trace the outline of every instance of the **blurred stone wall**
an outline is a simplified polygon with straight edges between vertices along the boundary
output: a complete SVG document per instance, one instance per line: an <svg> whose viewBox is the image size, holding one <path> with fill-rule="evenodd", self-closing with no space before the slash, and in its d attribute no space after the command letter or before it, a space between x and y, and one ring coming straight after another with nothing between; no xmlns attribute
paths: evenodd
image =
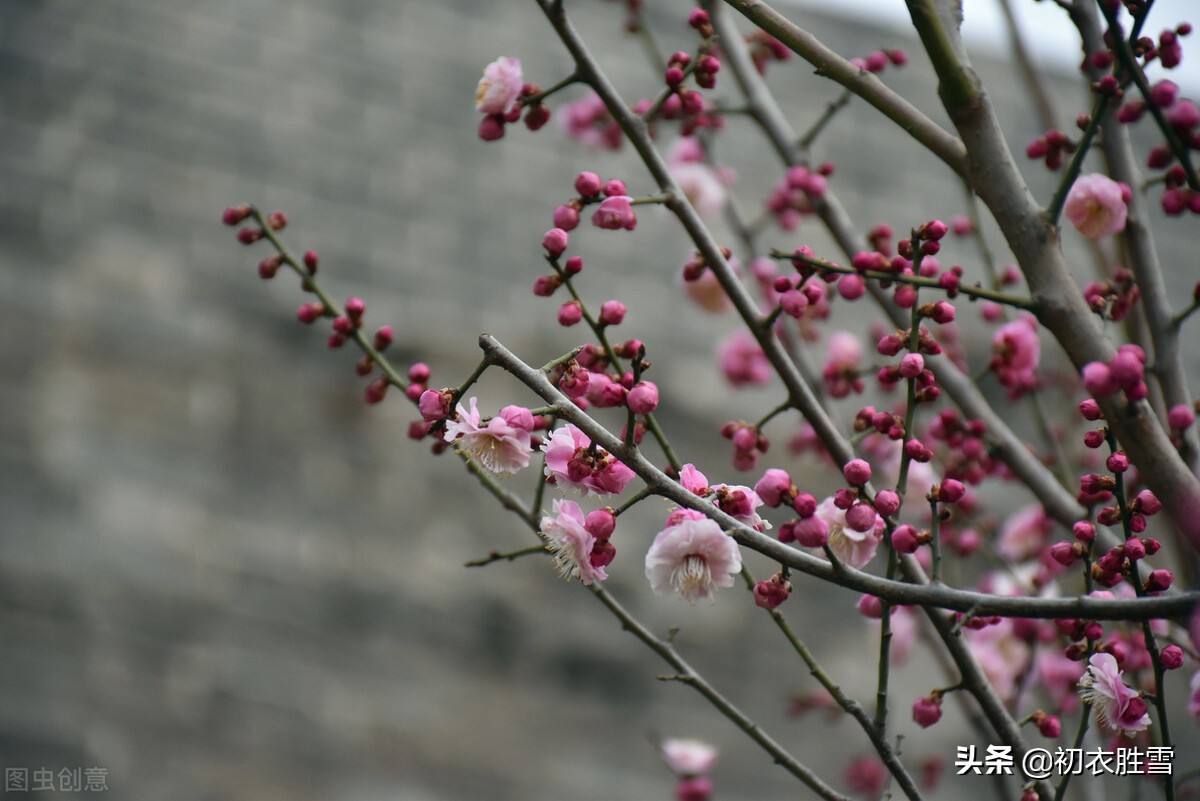
<svg viewBox="0 0 1200 801"><path fill-rule="evenodd" d="M768 798L792 791L793 783L744 737L682 688L657 682L662 666L591 599L535 558L468 572L462 562L531 541L450 458L431 459L404 435L411 411L400 401L364 408L350 353L326 351L323 334L294 324L300 293L292 280L261 285L253 266L266 250L240 248L217 222L224 206L244 200L290 213L289 244L321 252L323 279L335 295L367 297L369 322L397 326L396 362L429 361L436 386L457 384L472 366L477 333L489 330L536 364L577 344L553 323L553 305L527 291L540 266L539 237L580 168L625 178L636 195L653 189L630 155L589 152L552 126L534 136L517 127L499 144L480 143L471 99L481 66L501 53L521 56L528 77L547 86L566 73L567 59L530 3L309 0L11 1L0 4L0 603L0 762L6 767L104 767L112 799L180 800L648 799L670 797L672 783L650 742L661 735L701 736L724 749L717 777L723 798ZM581 286L596 302L617 295L631 306L625 330L651 343L666 402L662 421L713 480L734 480L719 422L758 414L779 402L777 389L735 397L716 376L711 347L734 323L693 314L675 284L687 243L651 209L633 235L582 230L576 239L589 264ZM679 646L785 743L840 782L852 726L788 719L787 698L816 686L739 594L696 609L652 599L641 576L640 557L664 510L653 504L622 522L612 588L660 631L680 624ZM818 151L840 165L833 186L862 225L886 219L898 228L959 210L962 194L943 168L858 102L843 112ZM839 631L816 617L851 605L849 593L801 588L796 605L801 633L856 695L872 692L871 632L854 617ZM570 7L629 98L656 91L636 43L622 36L620 5L572 1ZM722 153L739 172L738 197L754 211L779 172L752 131L735 119ZM793 62L770 76L801 130L838 92ZM905 32L871 30L804 13L803 22L848 56L909 43ZM1017 144L1037 134L1003 60L981 63ZM684 2L650 8L665 49L692 46ZM932 113L936 95L928 68L919 59L887 79ZM515 397L516 383L488 376L483 408ZM929 750L949 759L966 734L950 723ZM931 665L917 661L900 678L924 693ZM1065 120L1081 107L1078 92L1059 86ZM821 252L832 252L826 236L809 226L799 236ZM1162 248L1168 264L1185 264L1182 236ZM787 464L783 428L768 464ZM1174 274L1174 287L1189 292L1193 268ZM517 476L509 486L527 494L532 476ZM1048 197L1050 183L1031 169L1036 190ZM76 797L48 792L4 797Z"/></svg>

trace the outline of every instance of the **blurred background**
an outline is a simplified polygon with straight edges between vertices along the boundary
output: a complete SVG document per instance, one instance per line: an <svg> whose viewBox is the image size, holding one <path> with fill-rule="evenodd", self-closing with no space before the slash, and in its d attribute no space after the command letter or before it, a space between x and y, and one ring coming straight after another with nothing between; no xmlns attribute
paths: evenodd
<svg viewBox="0 0 1200 801"><path fill-rule="evenodd" d="M412 408L397 398L367 409L349 351L327 351L323 332L297 326L293 311L303 298L294 280L259 281L254 270L266 247L242 248L219 222L222 208L243 201L288 212L287 244L321 253L321 279L335 297L366 297L368 324L396 326L395 363L430 363L433 386L457 385L476 363L476 335L487 330L535 365L580 343L553 321L557 303L529 293L541 264L539 239L582 168L626 180L635 196L654 189L631 154L594 151L566 137L556 120L535 135L516 125L496 144L478 140L473 95L482 67L501 54L521 57L527 79L548 87L569 72L569 61L532 3L225 0L94 3L12 0L0 4L0 623L0 763L6 768L103 768L110 798L152 800L668 799L674 785L653 744L662 736L697 736L723 749L714 777L722 799L779 797L795 785L740 733L681 686L658 682L663 666L584 591L563 581L538 557L468 571L463 562L533 542L451 458L434 459L405 435ZM631 308L622 332L648 342L664 399L663 428L712 481L739 482L717 428L728 418L753 419L780 401L779 387L734 395L719 376L712 350L734 321L698 314L680 291L678 273L690 251L680 233L652 209L630 235L582 227L572 243L588 264L579 287L593 304L617 296ZM850 723L788 716L790 700L817 687L745 597L733 591L697 609L649 594L640 560L666 509L653 502L622 520L610 588L659 633L680 625L679 648L770 732L842 788L842 769L865 750ZM884 220L897 229L962 211L963 193L946 169L859 102L842 111L814 154L839 166L831 185L862 227ZM874 691L872 630L853 611L853 594L800 585L791 606L801 635L853 696ZM884 79L938 119L934 79L905 28L880 19L827 16L823 5L787 7L799 22L847 57L903 46L913 59ZM582 0L567 5L626 98L650 97L659 87L636 40L624 35L622 4ZM975 56L1017 149L1039 133L995 25ZM719 154L739 175L733 192L755 216L780 171L748 124L734 119ZM768 75L796 129L804 130L839 92L794 60ZM1194 222L1155 220L1174 291L1188 294L1195 279ZM647 3L647 18L665 51L694 47L684 2ZM897 674L896 731L912 733L908 705L931 688L932 663L917 657ZM949 761L970 736L957 712L905 752ZM798 422L784 421L765 466L786 465L815 492L831 488L823 467L791 459L783 446ZM489 375L480 387L482 409L532 401L513 381ZM1085 109L1088 100L1067 72L1051 86L1064 122ZM815 223L768 243L837 255ZM1027 169L1038 197L1048 198L1054 183L1037 166ZM851 309L837 324L863 334L867 317ZM533 475L518 475L508 486L528 497ZM986 359L987 332L966 339ZM6 797L75 797L64 789ZM972 268L973 246L948 255ZM975 790L950 781L943 798Z"/></svg>

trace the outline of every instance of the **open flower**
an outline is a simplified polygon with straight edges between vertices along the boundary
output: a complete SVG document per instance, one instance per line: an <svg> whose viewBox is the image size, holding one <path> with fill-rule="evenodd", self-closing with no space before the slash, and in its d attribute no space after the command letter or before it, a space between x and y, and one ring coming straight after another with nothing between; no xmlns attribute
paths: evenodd
<svg viewBox="0 0 1200 801"><path fill-rule="evenodd" d="M500 57L486 67L477 88L476 99L477 110L485 114L506 114L511 110L519 97L523 86L523 79L520 61L512 57Z"/></svg>
<svg viewBox="0 0 1200 801"><path fill-rule="evenodd" d="M1091 239L1097 239L1123 230L1126 223L1127 211L1125 194L1128 190L1119 183L1101 174L1095 173L1078 177L1068 193L1063 209L1065 215L1079 232Z"/></svg>
<svg viewBox="0 0 1200 801"><path fill-rule="evenodd" d="M828 529L828 545L840 561L855 568L861 568L872 560L876 552L884 527L883 519L876 514L874 524L864 532L856 531L847 524L846 513L835 505L834 500L831 496L818 505L815 516L824 521ZM816 555L824 556L823 550Z"/></svg>
<svg viewBox="0 0 1200 801"><path fill-rule="evenodd" d="M570 500L555 500L553 504L554 515L543 517L540 528L548 540L548 547L553 552L556 565L561 575L566 579L577 578L586 585L605 580L608 576L603 566L593 566L591 558L596 539L585 527L586 517L578 504Z"/></svg>
<svg viewBox="0 0 1200 801"><path fill-rule="evenodd" d="M601 448L591 448L590 438L575 426L568 424L557 429L546 439L541 448L546 455L545 475L549 478L563 491L574 491L598 497L620 493L635 475L632 470Z"/></svg>
<svg viewBox="0 0 1200 801"><path fill-rule="evenodd" d="M677 593L692 604L701 598L710 597L717 588L733 587L735 574L741 571L740 553L734 540L725 534L717 523L707 518L673 515L676 522L666 527L657 535L646 556L645 573L654 592L661 595Z"/></svg>
<svg viewBox="0 0 1200 801"><path fill-rule="evenodd" d="M747 385L762 386L768 383L773 375L771 365L761 347L750 332L742 328L736 330L722 341L718 347L718 359L726 377L735 388Z"/></svg>
<svg viewBox="0 0 1200 801"><path fill-rule="evenodd" d="M1109 653L1096 653L1090 659L1088 668L1079 681L1081 698L1095 709L1097 718L1101 726L1111 731L1130 735L1147 729L1151 721L1146 711L1147 705L1138 692L1124 683L1116 658Z"/></svg>
<svg viewBox="0 0 1200 801"><path fill-rule="evenodd" d="M1038 325L1032 315L1025 315L997 329L993 337L993 354L991 366L1001 384L1009 389L1009 399L1015 399L1037 385L1036 373L1040 360L1040 344L1037 331Z"/></svg>
<svg viewBox="0 0 1200 801"><path fill-rule="evenodd" d="M488 471L500 475L510 475L529 465L531 453L531 433L534 422L531 412L527 408L509 405L484 424L478 411L476 397L470 397L468 410L460 402L457 406L457 419L447 422L444 438Z"/></svg>
<svg viewBox="0 0 1200 801"><path fill-rule="evenodd" d="M679 776L693 776L709 773L716 762L718 752L715 747L698 740L668 738L661 743L663 757L672 771Z"/></svg>

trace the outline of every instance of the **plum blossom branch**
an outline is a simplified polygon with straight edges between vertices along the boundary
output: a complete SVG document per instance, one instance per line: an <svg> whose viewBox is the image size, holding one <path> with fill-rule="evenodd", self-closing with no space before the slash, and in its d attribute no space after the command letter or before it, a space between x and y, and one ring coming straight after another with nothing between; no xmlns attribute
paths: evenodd
<svg viewBox="0 0 1200 801"><path fill-rule="evenodd" d="M883 762L908 798L919 801L921 794L911 776L904 767L897 752L888 741L883 730L870 719L859 702L847 696L844 691L825 671L808 648L791 627L786 618L777 608L766 608L767 613L808 668L810 673L842 709L853 718L868 736ZM751 590L757 582L743 566L742 577Z"/></svg>
<svg viewBox="0 0 1200 801"><path fill-rule="evenodd" d="M464 563L464 567L479 567L486 566L498 561L513 561L524 556L536 554L550 554L551 552L545 545L539 544L504 553L493 551L483 558Z"/></svg>
<svg viewBox="0 0 1200 801"><path fill-rule="evenodd" d="M1079 174L1092 142L1101 125L1111 102L1111 96L1100 93L1097 97L1087 124L1079 143L1045 212L1046 222L1056 226L1069 192Z"/></svg>
<svg viewBox="0 0 1200 801"><path fill-rule="evenodd" d="M1037 618L1081 618L1099 620L1135 620L1187 616L1200 599L1200 592L1174 593L1138 599L1081 597L1045 598L994 595L934 585L887 580L842 564L838 567L754 530L687 490L645 458L636 448L627 448L622 441L579 408L551 384L537 369L527 365L489 334L480 336L480 347L500 366L555 409L559 417L571 423L635 472L658 496L702 513L719 523L738 543L792 569L900 605L913 605L989 615Z"/></svg>
<svg viewBox="0 0 1200 801"><path fill-rule="evenodd" d="M1047 224L1014 162L991 103L978 78L956 48L955 42L930 0L907 0L912 19L939 77L939 94L969 153L969 179L997 221L1019 263L1033 296L1042 303L1039 319L1049 329L1078 370L1093 362L1108 363L1116 353L1069 272L1056 229ZM1200 551L1200 481L1178 454L1160 422L1145 402L1125 403L1112 396L1098 400L1105 417L1151 489L1163 502L1174 527L1193 549Z"/></svg>
<svg viewBox="0 0 1200 801"><path fill-rule="evenodd" d="M966 169L966 153L961 142L935 123L877 78L831 50L810 33L802 29L760 0L725 0L728 4L756 25L778 39L817 69L818 74L831 78L856 94L880 111L949 166L955 173L964 174Z"/></svg>
<svg viewBox="0 0 1200 801"><path fill-rule="evenodd" d="M707 699L719 712L736 725L765 750L782 767L797 778L819 796L829 801L851 801L847 797L832 789L810 769L801 763L702 677L680 656L671 643L656 636L630 614L603 588L593 583L588 588L621 622L623 627L639 639L673 668L677 673L664 679L680 681L690 686Z"/></svg>
<svg viewBox="0 0 1200 801"><path fill-rule="evenodd" d="M1033 455L1024 443L985 399L974 381L947 358L938 355L927 357L926 365L934 374L939 385L969 417L983 420L987 427L989 443L1000 457L1035 495L1053 517L1068 527L1085 512L1072 495L1063 488L1043 463ZM778 104L753 66L724 5L718 2L708 2L712 8L714 24L721 39L727 63L761 128L782 161L790 167L800 163L795 134ZM852 221L831 190L815 202L816 211L846 257L850 258L865 247ZM872 283L868 288L877 303L899 328L905 325L906 312L895 305Z"/></svg>
<svg viewBox="0 0 1200 801"><path fill-rule="evenodd" d="M825 273L834 273L847 275L856 274L878 281L887 281L925 288L942 289L937 279L918 275L910 275L874 270L862 270L796 252L790 254L780 250L773 249L770 253L772 258L782 261L800 262L815 268ZM959 293L975 299L989 300L993 302L1036 313L1040 309L1036 299L1023 297L985 287L962 284L956 289Z"/></svg>

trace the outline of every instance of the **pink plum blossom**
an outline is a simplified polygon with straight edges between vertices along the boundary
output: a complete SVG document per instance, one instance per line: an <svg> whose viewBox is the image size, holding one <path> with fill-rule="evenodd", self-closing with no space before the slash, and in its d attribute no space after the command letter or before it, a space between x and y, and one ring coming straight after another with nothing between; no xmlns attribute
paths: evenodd
<svg viewBox="0 0 1200 801"><path fill-rule="evenodd" d="M1125 684L1115 656L1107 653L1096 653L1089 660L1089 668L1079 680L1080 696L1095 709L1097 718L1101 726L1110 731L1131 735L1146 730L1152 721L1146 711L1146 704L1138 692Z"/></svg>
<svg viewBox="0 0 1200 801"><path fill-rule="evenodd" d="M1065 215L1079 232L1091 239L1097 239L1123 230L1126 223L1127 208L1122 185L1102 174L1094 173L1078 177L1068 193L1063 209Z"/></svg>
<svg viewBox="0 0 1200 801"><path fill-rule="evenodd" d="M702 473L692 464L688 463L683 465L680 471L680 482L685 489L694 494L704 497L708 495L710 490L706 476Z"/></svg>
<svg viewBox="0 0 1200 801"><path fill-rule="evenodd" d="M457 406L457 419L449 421L446 426L445 441L454 443L456 448L467 454L488 471L500 475L509 475L527 466L530 460L531 436L534 420L529 410L519 406L505 406L499 413L484 424L478 411L476 397L470 397L468 410L460 402Z"/></svg>
<svg viewBox="0 0 1200 801"><path fill-rule="evenodd" d="M693 776L709 773L716 762L718 752L715 747L695 739L678 739L672 738L663 741L661 747L663 756L671 770L679 776Z"/></svg>
<svg viewBox="0 0 1200 801"><path fill-rule="evenodd" d="M476 109L482 113L490 115L497 114L506 114L513 108L519 97L523 86L523 79L520 61L512 57L501 57L485 67L483 75L478 85L476 95Z"/></svg>
<svg viewBox="0 0 1200 801"><path fill-rule="evenodd" d="M1053 526L1040 504L1035 503L1021 508L1015 512L1005 521L997 537L996 548L999 554L1009 561L1020 562L1036 556L1046 544L1047 537Z"/></svg>
<svg viewBox="0 0 1200 801"><path fill-rule="evenodd" d="M671 173L690 203L702 217L716 217L724 208L726 197L726 189L715 171L707 165L699 162L686 162L670 166Z"/></svg>
<svg viewBox="0 0 1200 801"><path fill-rule="evenodd" d="M619 150L624 137L619 126L608 112L601 98L594 93L561 107L558 115L566 131L570 137L594 147L611 150Z"/></svg>
<svg viewBox="0 0 1200 801"><path fill-rule="evenodd" d="M553 516L542 517L541 530L548 540L548 548L553 552L556 565L561 575L566 579L577 578L586 585L605 580L608 576L603 566L593 566L591 556L597 538L585 528L585 516L578 504L570 500L555 500L553 504Z"/></svg>
<svg viewBox="0 0 1200 801"><path fill-rule="evenodd" d="M698 599L710 597L717 588L728 588L734 586L734 576L741 571L740 553L734 540L725 534L716 522L705 517L698 518L671 515L679 521L669 525L657 535L646 556L645 573L654 592L661 595L676 593L693 605Z"/></svg>
<svg viewBox="0 0 1200 801"><path fill-rule="evenodd" d="M828 528L828 545L841 562L855 568L862 568L873 559L884 528L884 521L876 514L875 524L864 532L856 531L847 524L846 513L835 505L834 500L831 496L822 501L817 507L815 516L824 521Z"/></svg>
<svg viewBox="0 0 1200 801"><path fill-rule="evenodd" d="M994 354L991 361L991 366L1001 384L1009 389L1009 399L1015 399L1037 385L1036 373L1040 360L1040 344L1037 332L1037 322L1032 316L1026 315L1003 326L994 333L992 342Z"/></svg>
<svg viewBox="0 0 1200 801"><path fill-rule="evenodd" d="M763 386L770 381L772 374L771 366L761 347L750 333L744 329L738 329L722 341L718 348L718 359L726 377L735 388L746 385Z"/></svg>
<svg viewBox="0 0 1200 801"><path fill-rule="evenodd" d="M717 506L740 522L758 531L763 531L771 528L770 523L765 520L755 510L765 504L755 491L749 487L740 485L717 484L710 487L715 493L714 502Z"/></svg>
<svg viewBox="0 0 1200 801"><path fill-rule="evenodd" d="M591 442L588 436L570 423L552 431L540 449L546 454L545 475L552 478L561 491L578 491L586 496L601 497L622 492L635 473L601 448L590 449Z"/></svg>
<svg viewBox="0 0 1200 801"><path fill-rule="evenodd" d="M625 195L617 195L604 198L593 214L592 221L595 226L609 230L635 230L637 223L637 218L632 203L632 198Z"/></svg>
<svg viewBox="0 0 1200 801"><path fill-rule="evenodd" d="M964 633L969 648L998 695L1003 699L1009 699L1017 689L1018 680L1027 668L1031 657L1030 647L1025 641L1016 636L1011 619L1003 619L999 623L978 629L967 628Z"/></svg>
<svg viewBox="0 0 1200 801"><path fill-rule="evenodd" d="M823 376L830 395L835 398L844 398L852 392L861 392L864 384L858 374L863 354L863 346L857 337L847 331L835 331L829 336L826 362L823 372Z"/></svg>

